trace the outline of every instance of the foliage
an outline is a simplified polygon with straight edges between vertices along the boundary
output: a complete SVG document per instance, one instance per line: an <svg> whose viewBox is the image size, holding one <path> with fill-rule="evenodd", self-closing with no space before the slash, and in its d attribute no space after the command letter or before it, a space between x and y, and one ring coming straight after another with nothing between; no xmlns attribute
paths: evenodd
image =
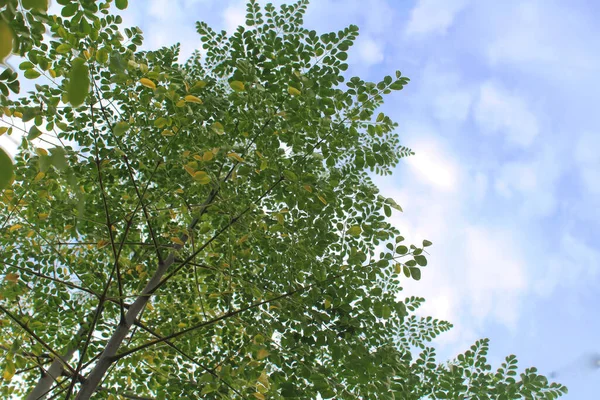
<svg viewBox="0 0 600 400"><path fill-rule="evenodd" d="M34 92L11 101L4 92L2 125L8 134L24 134L14 165L14 180L1 196L0 296L3 383L0 390L3 397L54 398L220 398L483 398L556 397L567 390L528 370L516 382L513 356L494 374L485 361L486 340L448 364L437 364L428 342L451 327L449 323L415 315L422 298L399 299L403 279L420 279L430 241L410 245L386 219L401 206L379 194L370 174L389 174L400 159L413 153L399 143L393 120L377 110L385 96L409 83L399 71L375 83L343 78L349 49L359 33L356 26L320 36L301 25L308 1L261 9L255 0L249 2L246 24L229 37L199 22L197 26L204 48L182 64L178 62L179 45L154 51L138 51L143 36L138 28L118 30L122 19L107 12L112 1L59 0L61 15L47 17L44 1L6 0L0 3L3 23L10 25L13 52L23 57L22 74L36 83ZM8 89L19 92L17 73L6 69L3 75ZM118 9L126 8L127 0L115 1ZM44 42L44 25L51 32Z"/></svg>

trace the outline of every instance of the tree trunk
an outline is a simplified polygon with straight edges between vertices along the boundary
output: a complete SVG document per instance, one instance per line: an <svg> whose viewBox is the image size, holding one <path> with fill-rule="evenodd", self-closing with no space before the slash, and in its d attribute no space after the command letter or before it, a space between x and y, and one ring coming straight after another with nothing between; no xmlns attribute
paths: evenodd
<svg viewBox="0 0 600 400"><path fill-rule="evenodd" d="M48 369L45 371L35 387L26 398L26 400L44 400L52 386L63 373L64 371L64 366L60 359L55 358ZM65 361L69 361L77 350L86 333L85 325L81 325L74 339L65 350L62 357Z"/></svg>

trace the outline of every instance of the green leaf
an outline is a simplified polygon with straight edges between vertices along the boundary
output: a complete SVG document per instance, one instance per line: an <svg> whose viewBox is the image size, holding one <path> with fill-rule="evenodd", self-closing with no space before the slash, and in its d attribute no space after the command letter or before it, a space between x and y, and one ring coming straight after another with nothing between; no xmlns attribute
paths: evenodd
<svg viewBox="0 0 600 400"><path fill-rule="evenodd" d="M297 181L298 179L297 175L293 172L288 170L284 170L286 171L283 171L283 175L285 178L286 179L293 182Z"/></svg>
<svg viewBox="0 0 600 400"><path fill-rule="evenodd" d="M424 246L422 247L427 247L433 245L431 244L433 243L428 240L423 240L422 245Z"/></svg>
<svg viewBox="0 0 600 400"><path fill-rule="evenodd" d="M410 275L411 275L413 279L417 280L417 281L421 279L421 272L419 268L417 267L410 267Z"/></svg>
<svg viewBox="0 0 600 400"><path fill-rule="evenodd" d="M70 104L74 107L78 107L84 103L89 91L90 81L88 67L86 64L84 59L80 58L76 58L73 62L69 76L69 82L67 88L68 97Z"/></svg>
<svg viewBox="0 0 600 400"><path fill-rule="evenodd" d="M40 74L37 70L33 69L29 69L24 71L24 76L28 79L35 79L39 77L40 75Z"/></svg>
<svg viewBox="0 0 600 400"><path fill-rule="evenodd" d="M34 64L28 61L24 61L19 65L19 69L21 70L25 70L34 68Z"/></svg>
<svg viewBox="0 0 600 400"><path fill-rule="evenodd" d="M348 229L347 233L352 236L360 236L362 232L362 230L360 226L359 225L355 225Z"/></svg>
<svg viewBox="0 0 600 400"><path fill-rule="evenodd" d="M51 164L59 171L65 171L68 165L67 162L65 149L61 147L56 147L51 149L50 150L50 155L49 159Z"/></svg>
<svg viewBox="0 0 600 400"><path fill-rule="evenodd" d="M382 308L382 318L385 319L389 319L391 316L392 311L389 305L385 304Z"/></svg>
<svg viewBox="0 0 600 400"><path fill-rule="evenodd" d="M106 64L108 62L109 58L109 52L107 48L105 47L101 48L96 52L96 61L102 64Z"/></svg>
<svg viewBox="0 0 600 400"><path fill-rule="evenodd" d="M121 10L125 10L128 6L128 0L115 0L115 4L118 9Z"/></svg>
<svg viewBox="0 0 600 400"><path fill-rule="evenodd" d="M0 147L0 190L7 188L13 177L13 173L14 169L12 161L9 155L5 151L5 150Z"/></svg>
<svg viewBox="0 0 600 400"><path fill-rule="evenodd" d="M71 3L62 8L61 13L62 16L66 18L72 17L76 13L79 8L79 4L75 3Z"/></svg>
<svg viewBox="0 0 600 400"><path fill-rule="evenodd" d="M418 255L414 257L414 258L417 264L421 266L426 266L427 264L427 260L425 256L421 255Z"/></svg>
<svg viewBox="0 0 600 400"><path fill-rule="evenodd" d="M62 44L61 44L56 48L56 52L60 54L65 54L71 51L72 48L71 45L64 43Z"/></svg>
<svg viewBox="0 0 600 400"><path fill-rule="evenodd" d="M41 11L47 11L48 9L49 3L48 5L48 0L22 0L21 3L25 9L29 10L33 9Z"/></svg>
<svg viewBox="0 0 600 400"><path fill-rule="evenodd" d="M13 46L13 35L12 30L7 23L0 19L0 63L3 63L6 58L11 54Z"/></svg>
<svg viewBox="0 0 600 400"><path fill-rule="evenodd" d="M29 140L33 140L37 138L42 135L43 131L42 133L34 124L30 129L28 133L27 138Z"/></svg>

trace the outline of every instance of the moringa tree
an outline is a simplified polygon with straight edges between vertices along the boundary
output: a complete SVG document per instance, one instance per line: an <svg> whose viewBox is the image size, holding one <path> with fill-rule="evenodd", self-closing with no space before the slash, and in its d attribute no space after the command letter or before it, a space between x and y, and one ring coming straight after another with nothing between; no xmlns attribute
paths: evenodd
<svg viewBox="0 0 600 400"><path fill-rule="evenodd" d="M246 24L230 36L197 23L204 50L178 63L179 45L154 51L139 51L141 31L136 28L119 29L121 18L108 12L112 1L58 0L61 15L47 16L48 2L41 0L0 0L0 57L13 52L24 58L19 68L26 79L34 79L36 89L25 96L8 95L19 90L19 75L8 67L0 75L3 108L2 133L24 136L14 160L1 152L0 267L1 274L0 325L4 398L95 398L170 399L175 397L216 399L343 398L556 398L567 389L528 369L516 378L516 361L512 356L494 373L486 361L487 341L483 340L452 362L438 364L428 342L451 327L450 323L414 315L423 298L399 299L402 279L419 279L427 262L425 249L431 242L410 246L386 218L401 207L380 195L369 174L389 174L400 159L413 153L399 142L394 121L378 111L385 95L403 88L409 81L398 72L374 84L357 78L345 79L347 52L359 33L354 25L339 32L320 35L301 26L308 1L262 9L255 0L248 2ZM126 8L127 0L115 0L118 9Z"/></svg>

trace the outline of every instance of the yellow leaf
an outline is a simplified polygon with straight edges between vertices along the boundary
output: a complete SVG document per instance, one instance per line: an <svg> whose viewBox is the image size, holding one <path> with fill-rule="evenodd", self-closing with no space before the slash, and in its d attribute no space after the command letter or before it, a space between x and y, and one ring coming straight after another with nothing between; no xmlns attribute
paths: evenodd
<svg viewBox="0 0 600 400"><path fill-rule="evenodd" d="M234 91L239 92L243 91L245 90L245 86L243 82L239 81L232 81L231 83L230 81L230 86Z"/></svg>
<svg viewBox="0 0 600 400"><path fill-rule="evenodd" d="M207 82L203 81L198 81L193 85L192 90L195 89L200 89L204 88L207 84Z"/></svg>
<svg viewBox="0 0 600 400"><path fill-rule="evenodd" d="M184 190L180 188L176 190L175 189L175 193L182 194L184 193Z"/></svg>
<svg viewBox="0 0 600 400"><path fill-rule="evenodd" d="M241 244L248 240L249 235L245 235L243 236L238 240L238 244Z"/></svg>
<svg viewBox="0 0 600 400"><path fill-rule="evenodd" d="M260 360L261 360L269 356L269 352L265 349L263 348L264 349L260 349L257 354L257 359Z"/></svg>
<svg viewBox="0 0 600 400"><path fill-rule="evenodd" d="M166 136L164 137L174 136L174 132L170 130L166 129L161 132L161 135Z"/></svg>
<svg viewBox="0 0 600 400"><path fill-rule="evenodd" d="M56 70L55 72L53 69L49 69L48 71L49 73L52 78L56 78L57 76Z"/></svg>
<svg viewBox="0 0 600 400"><path fill-rule="evenodd" d="M39 219L44 220L48 218L49 214L47 213L39 213L38 215Z"/></svg>
<svg viewBox="0 0 600 400"><path fill-rule="evenodd" d="M195 175L196 171L194 169L187 165L185 165L184 168L188 173L189 174L193 177Z"/></svg>
<svg viewBox="0 0 600 400"><path fill-rule="evenodd" d="M153 311L154 309L154 308L151 303L147 303L147 306L146 306L148 310Z"/></svg>
<svg viewBox="0 0 600 400"><path fill-rule="evenodd" d="M227 156L236 160L241 163L244 162L244 159L236 153L235 152L231 152L227 154Z"/></svg>
<svg viewBox="0 0 600 400"><path fill-rule="evenodd" d="M312 190L311 186L307 185L305 185L303 186L305 190L311 193L312 193L313 190Z"/></svg>
<svg viewBox="0 0 600 400"><path fill-rule="evenodd" d="M288 89L288 93L294 96L297 96L301 94L301 91L296 88L289 86Z"/></svg>
<svg viewBox="0 0 600 400"><path fill-rule="evenodd" d="M176 237L171 237L171 241L176 244L182 246L186 245L185 244L180 238Z"/></svg>
<svg viewBox="0 0 600 400"><path fill-rule="evenodd" d="M67 225L63 228L66 230L69 230L73 228L75 226L71 225Z"/></svg>
<svg viewBox="0 0 600 400"><path fill-rule="evenodd" d="M177 326L180 328L184 328L188 325L182 322L180 322Z"/></svg>
<svg viewBox="0 0 600 400"><path fill-rule="evenodd" d="M101 240L97 243L97 248L100 249L106 246L110 243L108 240L103 240L105 239Z"/></svg>
<svg viewBox="0 0 600 400"><path fill-rule="evenodd" d="M14 376L16 371L14 371L14 365L12 369L9 369L8 364L3 373L3 376L4 380L9 381L11 381Z"/></svg>
<svg viewBox="0 0 600 400"><path fill-rule="evenodd" d="M255 392L254 394L253 392L253 396L258 399L261 400L265 400L266 398L263 394L259 392Z"/></svg>
<svg viewBox="0 0 600 400"><path fill-rule="evenodd" d="M156 84L151 80L147 78L141 78L139 81L142 85L148 88L155 89L156 89Z"/></svg>
<svg viewBox="0 0 600 400"><path fill-rule="evenodd" d="M7 132L8 128L9 127L0 127L0 136Z"/></svg>
<svg viewBox="0 0 600 400"><path fill-rule="evenodd" d="M23 116L23 114L22 113L18 111L14 111L13 114L14 117L22 118Z"/></svg>
<svg viewBox="0 0 600 400"><path fill-rule="evenodd" d="M26 235L26 237L30 238L34 236L35 232L36 231L31 230L30 229Z"/></svg>
<svg viewBox="0 0 600 400"><path fill-rule="evenodd" d="M19 275L15 273L7 273L5 276L5 281L8 281L13 283L17 283L18 281Z"/></svg>
<svg viewBox="0 0 600 400"><path fill-rule="evenodd" d="M203 161L203 157L199 155L194 155L193 158L199 161Z"/></svg>
<svg viewBox="0 0 600 400"><path fill-rule="evenodd" d="M331 302L327 299L325 299L324 303L325 309L329 309L331 306Z"/></svg>
<svg viewBox="0 0 600 400"><path fill-rule="evenodd" d="M48 151L46 149L40 148L36 148L35 151L39 156L46 156L48 155Z"/></svg>
<svg viewBox="0 0 600 400"><path fill-rule="evenodd" d="M400 263L396 263L394 267L394 269L395 273L400 274L402 272L402 268Z"/></svg>
<svg viewBox="0 0 600 400"><path fill-rule="evenodd" d="M185 102L186 104L185 100L182 99L180 100L176 103L176 107L180 107L180 108L185 106Z"/></svg>
<svg viewBox="0 0 600 400"><path fill-rule="evenodd" d="M196 181L203 185L207 184L211 182L211 178L210 177L206 172L202 171L199 171L195 173L193 177Z"/></svg>
<svg viewBox="0 0 600 400"><path fill-rule="evenodd" d="M183 157L188 157L190 155L190 151L185 151L182 153Z"/></svg>
<svg viewBox="0 0 600 400"><path fill-rule="evenodd" d="M192 95L186 95L184 99L185 99L186 102L189 102L199 104L203 104L203 101L197 97Z"/></svg>
<svg viewBox="0 0 600 400"><path fill-rule="evenodd" d="M39 172L35 177L33 181L36 182L37 182L44 178L45 177L45 173L43 172Z"/></svg>
<svg viewBox="0 0 600 400"><path fill-rule="evenodd" d="M7 230L10 232L12 232L21 228L22 228L22 225L20 224L16 224L12 226Z"/></svg>
<svg viewBox="0 0 600 400"><path fill-rule="evenodd" d="M203 161L208 161L212 160L214 156L213 152L209 151L208 151L204 153L202 157Z"/></svg>
<svg viewBox="0 0 600 400"><path fill-rule="evenodd" d="M211 127L214 132L220 135L223 135L224 133L224 126L219 122L215 122Z"/></svg>
<svg viewBox="0 0 600 400"><path fill-rule="evenodd" d="M163 117L160 117L154 121L154 125L158 128L162 128L167 125L167 119Z"/></svg>
<svg viewBox="0 0 600 400"><path fill-rule="evenodd" d="M258 382L262 384L263 386L268 387L269 387L269 383L267 374L263 371L259 377L258 380Z"/></svg>
<svg viewBox="0 0 600 400"><path fill-rule="evenodd" d="M318 199L324 204L327 205L327 201L320 195L317 195Z"/></svg>

